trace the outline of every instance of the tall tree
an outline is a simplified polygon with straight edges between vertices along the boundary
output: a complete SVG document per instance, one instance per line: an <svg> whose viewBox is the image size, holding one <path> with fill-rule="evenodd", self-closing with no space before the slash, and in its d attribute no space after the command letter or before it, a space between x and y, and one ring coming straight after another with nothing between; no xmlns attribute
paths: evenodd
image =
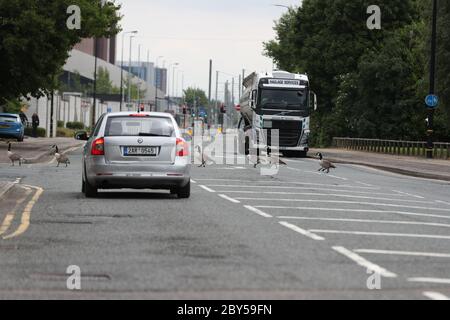
<svg viewBox="0 0 450 320"><path fill-rule="evenodd" d="M2 26L0 30L0 100L7 100L29 95L38 97L47 93L57 85L55 79L68 57L69 51L83 38L109 36L116 34L120 31L118 24L121 18L119 14L120 6L111 1L97 0L0 0L0 10L2 17ZM67 12L68 7L72 5L78 5L81 10L81 29L70 30L67 26L67 21L70 16Z"/></svg>

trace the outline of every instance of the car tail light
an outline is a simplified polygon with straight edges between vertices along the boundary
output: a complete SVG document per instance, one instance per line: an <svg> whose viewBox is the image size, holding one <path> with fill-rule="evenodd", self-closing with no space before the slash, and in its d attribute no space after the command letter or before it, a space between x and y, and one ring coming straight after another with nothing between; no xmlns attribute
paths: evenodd
<svg viewBox="0 0 450 320"><path fill-rule="evenodd" d="M177 138L176 143L176 156L179 157L185 157L189 156L189 147L188 143L184 140L179 138Z"/></svg>
<svg viewBox="0 0 450 320"><path fill-rule="evenodd" d="M91 155L98 156L103 156L104 154L104 138L100 138L93 141L91 151Z"/></svg>

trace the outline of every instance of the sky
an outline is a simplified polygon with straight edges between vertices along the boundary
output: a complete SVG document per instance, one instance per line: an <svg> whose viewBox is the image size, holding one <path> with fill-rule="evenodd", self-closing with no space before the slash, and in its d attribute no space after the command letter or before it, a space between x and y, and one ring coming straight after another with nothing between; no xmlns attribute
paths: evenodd
<svg viewBox="0 0 450 320"><path fill-rule="evenodd" d="M270 71L273 65L271 59L263 56L263 42L274 38L274 21L287 11L287 8L272 6L276 4L297 7L301 0L143 0L116 0L123 5L120 13L124 16L121 24L124 31L138 30L139 34L133 39L133 61L138 59L138 44L142 45L141 58L146 60L148 51L150 55L150 61L155 62L157 57L163 56L158 63L162 67L164 60L166 67L174 63L179 63L176 74L178 79L175 86L181 92L182 80L182 74L184 74L184 87L195 86L207 91L208 85L209 59L213 59L213 99L215 92L215 70L220 71L219 81L220 85L219 96L223 93L223 83L235 76L237 84L239 74L245 69L247 74L256 71ZM124 60L129 61L129 35L125 41ZM122 44L122 33L118 37L118 60L121 60Z"/></svg>

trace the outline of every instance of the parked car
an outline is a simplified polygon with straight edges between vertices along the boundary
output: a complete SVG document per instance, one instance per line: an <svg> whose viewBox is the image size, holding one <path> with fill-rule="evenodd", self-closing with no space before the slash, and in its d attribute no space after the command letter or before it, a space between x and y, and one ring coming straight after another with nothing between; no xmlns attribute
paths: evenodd
<svg viewBox="0 0 450 320"><path fill-rule="evenodd" d="M24 139L24 135L25 129L20 117L18 114L0 113L0 138L15 139L21 143Z"/></svg>
<svg viewBox="0 0 450 320"><path fill-rule="evenodd" d="M180 198L190 198L190 179L191 163L189 145L184 139L178 126L172 115L165 113L144 113L122 112L104 114L98 121L90 138L86 132L80 132L76 134L75 139L87 141L84 149L82 163L82 192L88 197L95 197L100 189L166 189Z"/></svg>

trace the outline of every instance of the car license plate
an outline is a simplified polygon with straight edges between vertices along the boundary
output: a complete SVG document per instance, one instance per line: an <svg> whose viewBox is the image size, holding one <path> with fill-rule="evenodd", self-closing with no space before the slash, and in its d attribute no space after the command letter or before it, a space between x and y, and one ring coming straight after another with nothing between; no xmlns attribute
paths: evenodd
<svg viewBox="0 0 450 320"><path fill-rule="evenodd" d="M158 153L158 147L124 147L124 156L156 156Z"/></svg>

